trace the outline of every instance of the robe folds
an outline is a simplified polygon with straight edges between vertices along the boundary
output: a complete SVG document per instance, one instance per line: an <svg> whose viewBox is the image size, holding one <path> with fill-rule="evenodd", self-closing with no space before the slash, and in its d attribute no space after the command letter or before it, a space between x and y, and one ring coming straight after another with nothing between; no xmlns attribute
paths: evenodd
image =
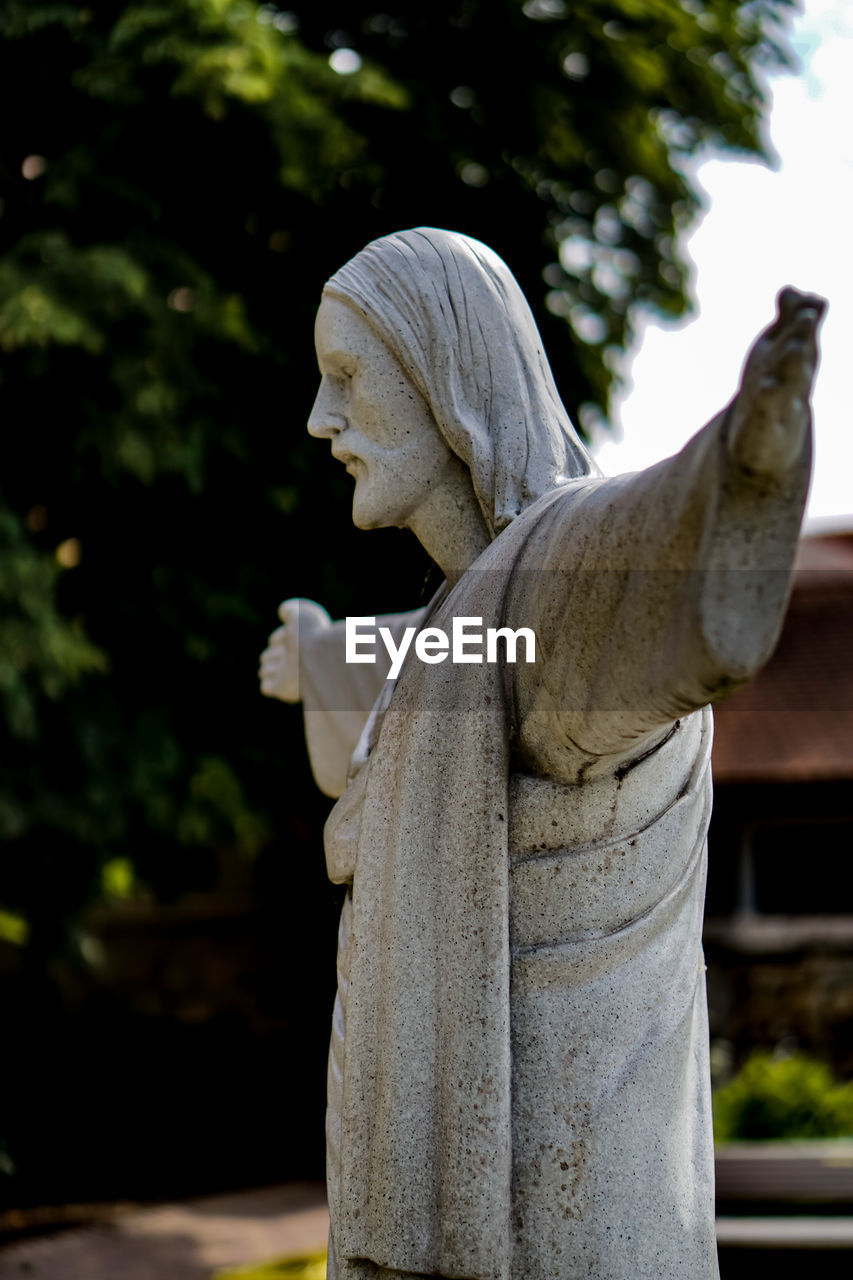
<svg viewBox="0 0 853 1280"><path fill-rule="evenodd" d="M450 632L453 617L478 617L484 627L532 627L537 637L537 662L426 665L411 656L375 708L325 832L329 875L349 887L342 917L339 980L330 1058L328 1123L331 1277L440 1276L453 1280L635 1280L712 1280L716 1276L707 1020L701 934L710 792L711 699L749 677L771 653L781 622L808 473L807 456L783 482L760 481L732 467L721 416L674 458L634 477L573 481L545 495L518 516L436 606L428 624Z"/></svg>

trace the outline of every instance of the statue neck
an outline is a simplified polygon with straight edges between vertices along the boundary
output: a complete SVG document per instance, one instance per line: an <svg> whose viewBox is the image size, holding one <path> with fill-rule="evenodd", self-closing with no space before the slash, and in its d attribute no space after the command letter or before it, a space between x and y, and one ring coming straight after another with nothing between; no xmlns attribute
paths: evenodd
<svg viewBox="0 0 853 1280"><path fill-rule="evenodd" d="M469 471L461 461L454 457L451 465L409 518L408 525L447 579L448 584L452 587L489 544L492 539L473 489Z"/></svg>

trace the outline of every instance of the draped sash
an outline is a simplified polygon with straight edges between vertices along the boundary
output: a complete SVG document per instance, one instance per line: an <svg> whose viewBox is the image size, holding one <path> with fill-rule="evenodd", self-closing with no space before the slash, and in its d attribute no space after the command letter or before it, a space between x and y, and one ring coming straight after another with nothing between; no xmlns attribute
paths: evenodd
<svg viewBox="0 0 853 1280"><path fill-rule="evenodd" d="M509 899L507 847L510 728L504 672L500 664L455 665L448 661L439 666L407 662L383 719L359 807L343 1076L340 1201L333 1209L339 1253L402 1271L502 1280L508 1276L511 1175L511 1075L509 1009ZM518 551L543 512L567 491L556 489L522 514L479 558L430 621L450 633L453 616L480 617L485 627L502 625L506 588Z"/></svg>

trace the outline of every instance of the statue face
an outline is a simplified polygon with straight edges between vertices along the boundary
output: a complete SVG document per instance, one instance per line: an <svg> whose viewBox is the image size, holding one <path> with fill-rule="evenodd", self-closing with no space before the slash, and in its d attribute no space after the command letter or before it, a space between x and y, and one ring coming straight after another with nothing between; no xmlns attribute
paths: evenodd
<svg viewBox="0 0 853 1280"><path fill-rule="evenodd" d="M354 478L353 523L361 529L409 525L414 514L459 461L441 437L425 401L379 336L353 308L333 296L323 297L316 319L315 342L322 382L308 422L310 435L331 440L332 453Z"/></svg>

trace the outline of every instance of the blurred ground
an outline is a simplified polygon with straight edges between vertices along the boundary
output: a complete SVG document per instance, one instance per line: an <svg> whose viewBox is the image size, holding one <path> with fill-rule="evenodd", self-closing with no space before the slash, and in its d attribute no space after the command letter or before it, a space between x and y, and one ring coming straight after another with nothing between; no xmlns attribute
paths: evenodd
<svg viewBox="0 0 853 1280"><path fill-rule="evenodd" d="M148 1208L119 1210L111 1220L83 1228L74 1228L0 1247L0 1280L214 1280L225 1270L238 1272L263 1263L314 1254L325 1248L329 1224L323 1184L302 1182ZM755 1275L771 1275L774 1280L800 1280L805 1273L817 1280L849 1280L853 1250L853 1217L803 1214L802 1205L794 1216L726 1216L716 1219L722 1280L754 1280ZM291 1272L270 1268L269 1276Z"/></svg>
<svg viewBox="0 0 853 1280"><path fill-rule="evenodd" d="M132 1211L103 1224L24 1241L0 1249L0 1280L181 1280L209 1280L218 1269L325 1249L328 1229L328 1217L323 1186L318 1183L293 1183Z"/></svg>

